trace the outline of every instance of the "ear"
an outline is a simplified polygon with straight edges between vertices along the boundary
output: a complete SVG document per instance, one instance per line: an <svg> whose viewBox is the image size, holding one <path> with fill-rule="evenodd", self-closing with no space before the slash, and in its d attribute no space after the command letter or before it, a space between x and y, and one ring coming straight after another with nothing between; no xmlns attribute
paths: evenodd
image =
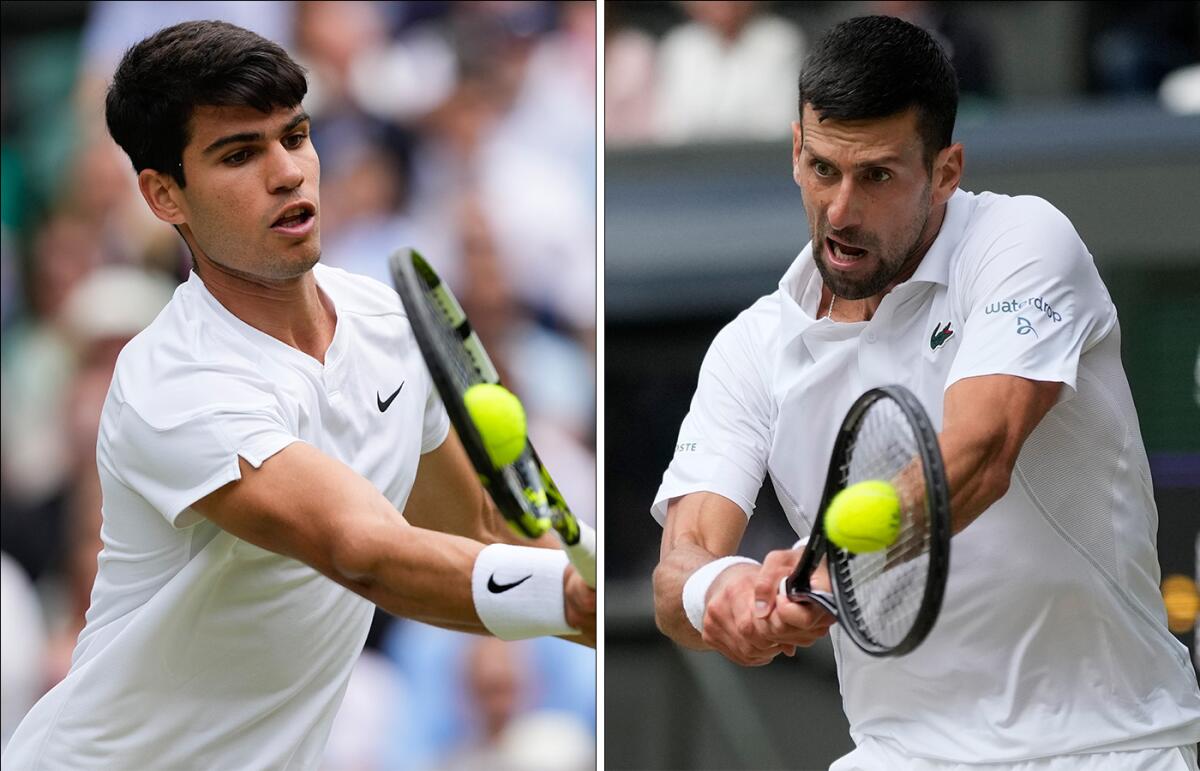
<svg viewBox="0 0 1200 771"><path fill-rule="evenodd" d="M960 182L964 163L964 152L962 143L956 143L938 152L933 169L933 200L935 205L940 205L948 201L958 187Z"/></svg>
<svg viewBox="0 0 1200 771"><path fill-rule="evenodd" d="M792 155L793 165L793 178L797 185L801 184L801 163L800 158L803 145L803 136L802 125L798 120L791 123L793 138L793 151Z"/></svg>
<svg viewBox="0 0 1200 771"><path fill-rule="evenodd" d="M138 175L138 187L149 207L157 218L172 225L181 225L187 222L186 214L182 206L182 193L176 182L170 175L150 169L144 169Z"/></svg>

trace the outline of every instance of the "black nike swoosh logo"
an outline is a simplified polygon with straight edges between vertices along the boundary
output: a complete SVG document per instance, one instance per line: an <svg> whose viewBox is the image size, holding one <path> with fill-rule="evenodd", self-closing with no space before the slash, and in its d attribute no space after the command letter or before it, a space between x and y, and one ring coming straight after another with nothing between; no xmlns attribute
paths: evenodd
<svg viewBox="0 0 1200 771"><path fill-rule="evenodd" d="M377 394L377 402L379 410L381 413L386 411L390 406L402 389L406 381L404 381L385 401Z"/></svg>
<svg viewBox="0 0 1200 771"><path fill-rule="evenodd" d="M501 593L509 590L527 581L533 575L529 575L512 583L506 584L500 584L496 582L494 576L489 577L487 588L492 593Z"/></svg>

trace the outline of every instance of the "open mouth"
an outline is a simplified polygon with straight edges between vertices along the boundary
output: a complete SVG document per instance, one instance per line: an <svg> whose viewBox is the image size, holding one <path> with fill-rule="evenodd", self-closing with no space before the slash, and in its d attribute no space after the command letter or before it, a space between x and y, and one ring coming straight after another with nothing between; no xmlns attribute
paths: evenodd
<svg viewBox="0 0 1200 771"><path fill-rule="evenodd" d="M315 216L315 208L311 203L303 202L284 210L271 226L272 229L290 234L307 232Z"/></svg>
<svg viewBox="0 0 1200 771"><path fill-rule="evenodd" d="M826 238L826 247L831 257L838 263L845 264L857 262L867 254L867 250L841 243L831 238Z"/></svg>

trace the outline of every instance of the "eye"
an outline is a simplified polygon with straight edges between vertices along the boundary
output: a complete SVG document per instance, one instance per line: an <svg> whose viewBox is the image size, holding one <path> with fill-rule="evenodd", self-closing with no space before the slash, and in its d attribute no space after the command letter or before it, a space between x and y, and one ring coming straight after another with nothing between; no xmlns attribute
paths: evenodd
<svg viewBox="0 0 1200 771"><path fill-rule="evenodd" d="M308 136L307 132L296 132L284 137L284 146L292 150L298 149L306 143Z"/></svg>
<svg viewBox="0 0 1200 771"><path fill-rule="evenodd" d="M820 177L825 178L833 176L834 172L833 168L827 162L816 160L811 163L811 166L816 175Z"/></svg>
<svg viewBox="0 0 1200 771"><path fill-rule="evenodd" d="M239 166L245 163L251 156L253 152L249 149L243 149L223 158L223 164L230 166Z"/></svg>
<svg viewBox="0 0 1200 771"><path fill-rule="evenodd" d="M867 173L867 178L873 182L884 182L889 181L892 177L891 173L887 170L882 168L872 168Z"/></svg>

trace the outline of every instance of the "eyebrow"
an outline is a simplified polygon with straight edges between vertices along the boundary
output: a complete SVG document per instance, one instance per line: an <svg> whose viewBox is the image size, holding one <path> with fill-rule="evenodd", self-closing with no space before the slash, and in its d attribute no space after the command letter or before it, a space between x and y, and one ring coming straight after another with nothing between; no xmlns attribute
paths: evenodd
<svg viewBox="0 0 1200 771"><path fill-rule="evenodd" d="M217 150L230 144L261 141L265 139L265 135L261 132L241 132L219 138L202 150L202 155L209 155ZM281 130L280 134L286 134L301 124L311 120L307 112L302 111L293 117Z"/></svg>
<svg viewBox="0 0 1200 771"><path fill-rule="evenodd" d="M882 167L886 166L903 165L903 159L898 156L893 154L883 156L854 164L856 169L865 169ZM812 150L811 146L805 143L802 149L818 161L835 166L837 165Z"/></svg>

